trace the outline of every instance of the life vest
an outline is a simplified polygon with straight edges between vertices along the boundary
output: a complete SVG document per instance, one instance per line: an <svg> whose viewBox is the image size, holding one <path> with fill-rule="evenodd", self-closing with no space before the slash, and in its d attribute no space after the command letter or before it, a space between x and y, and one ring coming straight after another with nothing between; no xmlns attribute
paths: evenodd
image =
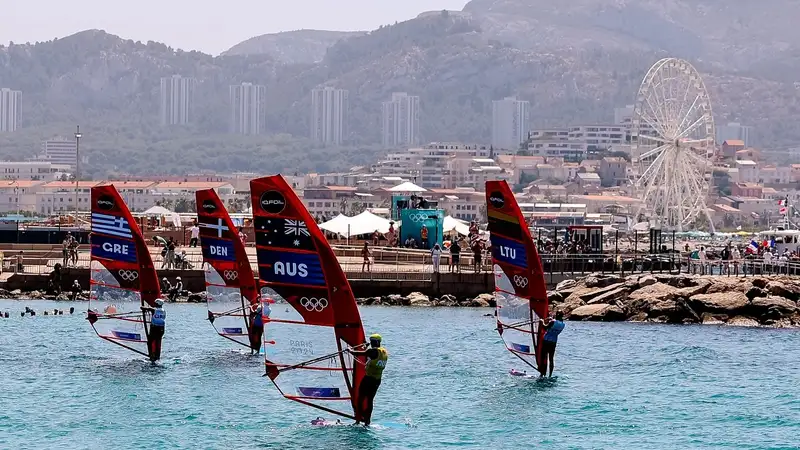
<svg viewBox="0 0 800 450"><path fill-rule="evenodd" d="M151 325L156 326L165 326L165 324L166 312L162 309L156 309L153 313L151 321Z"/></svg>
<svg viewBox="0 0 800 450"><path fill-rule="evenodd" d="M376 349L378 353L378 357L376 359L368 358L365 368L366 370L366 375L376 379L380 380L388 359L388 352L384 347L380 347Z"/></svg>

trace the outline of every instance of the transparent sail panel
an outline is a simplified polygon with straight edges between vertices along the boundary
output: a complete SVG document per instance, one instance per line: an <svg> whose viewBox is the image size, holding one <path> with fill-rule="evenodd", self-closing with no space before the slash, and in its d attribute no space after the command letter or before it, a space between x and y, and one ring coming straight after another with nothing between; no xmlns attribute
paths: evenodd
<svg viewBox="0 0 800 450"><path fill-rule="evenodd" d="M530 309L530 301L526 298L520 297L514 294L515 289L509 278L499 265L494 265L495 282L496 290L495 296L497 305L496 309L498 325L501 336L508 350L512 352L534 368L538 367L536 359L536 343L535 339L539 324L539 317Z"/></svg>
<svg viewBox="0 0 800 450"><path fill-rule="evenodd" d="M348 416L352 415L352 411L349 381L352 377L353 359L351 355L340 350L347 348L346 344L338 340L332 327L305 324L301 315L272 290L265 288L262 292L262 298L271 298L274 302L264 306L265 323L264 342L265 356L269 372L271 363L279 373L271 379L285 397L337 412Z"/></svg>
<svg viewBox="0 0 800 450"><path fill-rule="evenodd" d="M250 341L248 328L249 312L249 304L244 304L239 287L229 287L218 284L222 281L214 268L206 270L207 307L209 312L209 319L213 318L212 324L219 335L227 338L246 347L250 347Z"/></svg>
<svg viewBox="0 0 800 450"><path fill-rule="evenodd" d="M91 292L89 304L89 309L96 314L97 319L92 325L98 335L102 338L144 355L148 355L147 346L147 338L143 312L141 308L141 296L139 291L120 287L120 281L98 261L91 261ZM123 283L134 281L138 275L138 271L124 269L117 271L119 276L123 278Z"/></svg>

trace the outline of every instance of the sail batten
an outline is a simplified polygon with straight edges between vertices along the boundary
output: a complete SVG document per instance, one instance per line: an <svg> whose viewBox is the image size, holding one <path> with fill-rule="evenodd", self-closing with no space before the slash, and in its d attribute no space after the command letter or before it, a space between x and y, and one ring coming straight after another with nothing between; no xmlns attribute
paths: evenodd
<svg viewBox="0 0 800 450"><path fill-rule="evenodd" d="M540 319L547 317L549 310L545 281L541 261L525 220L513 194L505 181L487 181L486 192L488 227L490 234L493 271L495 278L495 289L497 329L508 351L519 358L534 369L539 370L540 364L542 339L545 331L539 324Z"/></svg>
<svg viewBox="0 0 800 450"><path fill-rule="evenodd" d="M103 339L144 356L150 356L148 343L149 317L143 307L154 307L160 293L157 275L147 246L141 231L121 197L113 185L96 186L91 189L91 223L92 227L90 257L90 289L88 318L96 334Z"/></svg>
<svg viewBox="0 0 800 450"><path fill-rule="evenodd" d="M357 392L364 375L363 357L354 358L345 350L365 344L364 332L357 306L348 282L331 248L311 216L289 186L280 175L250 181L257 249L259 278L263 296L274 297L278 303L265 312L265 367L270 379L285 398L334 414L358 420Z"/></svg>
<svg viewBox="0 0 800 450"><path fill-rule="evenodd" d="M220 336L246 347L251 347L250 331L252 319L251 312L259 302L257 287L244 244L239 237L239 233L217 193L212 189L196 191L197 221L203 258L208 312L212 325Z"/></svg>

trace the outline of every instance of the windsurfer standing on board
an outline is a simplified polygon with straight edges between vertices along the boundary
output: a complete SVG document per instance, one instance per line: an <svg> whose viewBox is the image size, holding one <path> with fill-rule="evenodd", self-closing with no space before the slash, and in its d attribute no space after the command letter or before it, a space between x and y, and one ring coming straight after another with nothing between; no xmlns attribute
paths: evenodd
<svg viewBox="0 0 800 450"><path fill-rule="evenodd" d="M369 338L371 348L364 350L359 350L347 349L353 356L367 356L367 361L365 367L365 375L360 385L358 395L357 403L361 418L366 426L370 425L374 398L381 383L382 373L386 365L388 358L388 352L385 348L381 346L382 337L378 334L372 334ZM356 424L359 424L358 418Z"/></svg>
<svg viewBox="0 0 800 450"><path fill-rule="evenodd" d="M547 330L544 336L542 344L542 352L540 367L541 376L544 376L548 370L548 359L549 361L549 376L552 377L554 366L554 357L556 349L558 337L565 327L563 320L563 312L558 310L555 314L555 319L549 317L546 319L540 319L540 325Z"/></svg>
<svg viewBox="0 0 800 450"><path fill-rule="evenodd" d="M249 339L250 342L251 354L257 354L260 352L264 326L264 316L268 317L271 311L267 304L266 311L264 310L261 302L259 302L253 311L251 309Z"/></svg>
<svg viewBox="0 0 800 450"><path fill-rule="evenodd" d="M147 307L142 307L143 310L151 312L150 329L147 335L149 355L151 361L154 362L160 359L161 345L165 330L165 325L166 313L163 309L163 305L164 303L162 299L157 299L155 302L155 308Z"/></svg>

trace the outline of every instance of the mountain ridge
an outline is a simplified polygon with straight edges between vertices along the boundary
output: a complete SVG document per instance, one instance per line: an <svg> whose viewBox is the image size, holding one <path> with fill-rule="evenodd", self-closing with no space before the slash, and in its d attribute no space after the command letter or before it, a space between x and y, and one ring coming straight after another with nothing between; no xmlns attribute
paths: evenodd
<svg viewBox="0 0 800 450"><path fill-rule="evenodd" d="M381 104L396 90L422 97L421 139L487 142L491 134L491 101L513 94L530 101L533 127L546 127L613 121L613 108L632 103L638 87L649 66L664 56L686 57L702 73L709 90L718 125L734 120L755 127L764 146L786 146L800 140L800 131L793 127L800 109L800 97L792 75L800 69L800 50L781 44L796 33L792 28L746 30L773 17L778 25L786 23L774 7L749 23L741 18L752 6L729 15L730 27L704 31L701 19L686 19L686 15L720 4L715 0L573 1L563 8L540 0L473 0L460 12L426 12L414 19L329 41L319 62L285 62L308 57L309 50L292 55L290 49L302 47L291 42L277 52L243 54L225 53L216 57L195 51L176 50L164 44L123 39L100 30L87 30L62 39L27 45L0 46L0 86L23 90L23 130L0 136L0 157L21 159L38 152L38 142L55 134L67 134L80 122L92 170L101 175L126 170L136 174L151 171L250 170L254 161L262 161L264 171L293 170L308 171L339 170L379 158ZM310 90L323 84L349 89L351 130L347 147L333 148L309 142ZM228 85L250 82L266 85L265 137L228 136ZM163 128L158 125L159 78L176 74L197 78L194 123L186 127ZM644 29L627 27L645 14L655 15ZM743 5L742 0L730 0L730 10ZM777 1L790 12L797 9L786 1ZM726 17L714 17L714 23L725 23ZM737 36L724 46L726 36ZM655 31L642 37L648 26ZM680 45L693 55L682 54Z"/></svg>

